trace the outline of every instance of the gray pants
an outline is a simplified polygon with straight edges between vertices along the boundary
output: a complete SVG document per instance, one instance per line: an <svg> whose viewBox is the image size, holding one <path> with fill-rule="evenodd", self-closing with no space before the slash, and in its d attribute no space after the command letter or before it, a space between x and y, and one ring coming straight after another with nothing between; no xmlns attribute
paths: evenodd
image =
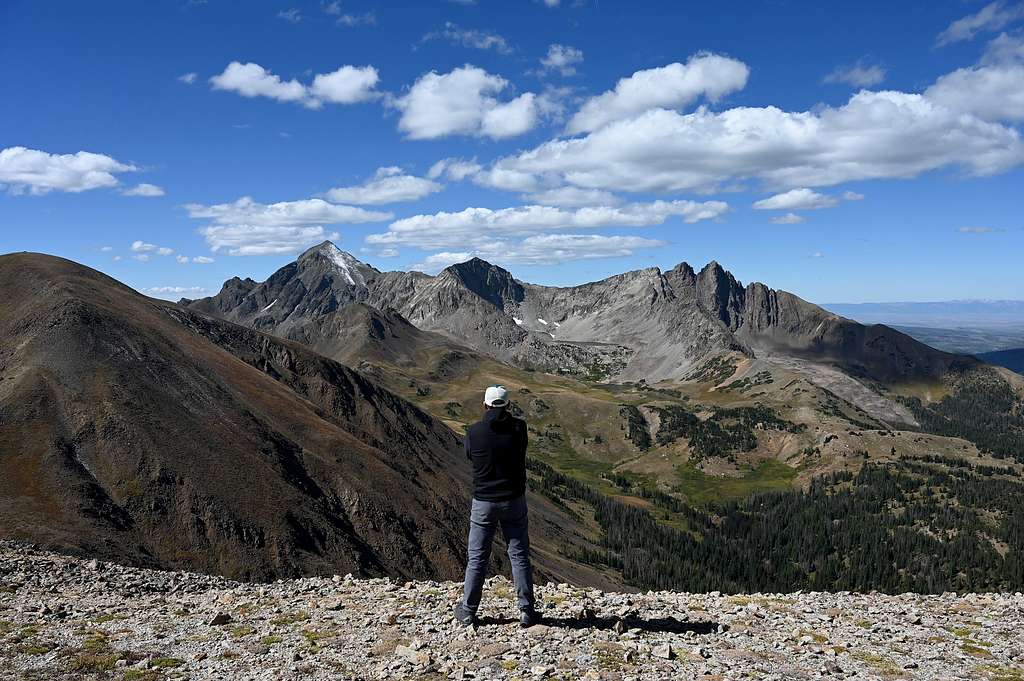
<svg viewBox="0 0 1024 681"><path fill-rule="evenodd" d="M530 559L526 495L508 501L491 502L472 499L471 522L468 543L468 559L465 577L463 607L471 613L476 613L479 607L493 540L496 529L500 524L507 546L516 590L519 610L533 610L535 603Z"/></svg>

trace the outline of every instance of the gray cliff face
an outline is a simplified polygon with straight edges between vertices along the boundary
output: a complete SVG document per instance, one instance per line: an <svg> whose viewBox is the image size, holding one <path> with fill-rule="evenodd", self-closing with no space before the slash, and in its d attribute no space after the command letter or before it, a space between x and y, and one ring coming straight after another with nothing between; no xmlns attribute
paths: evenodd
<svg viewBox="0 0 1024 681"><path fill-rule="evenodd" d="M685 262L666 272L652 267L573 287L548 287L518 281L506 270L477 258L448 267L435 277L417 272L380 272L327 242L311 249L260 284L233 278L217 296L188 303L191 307L268 332L307 342L320 336L344 337L351 305L368 306L383 315L377 326L399 329L407 322L426 335L417 337L406 329L409 342L437 342L438 336L523 367L603 378L645 380L681 379L702 362L721 353L792 355L835 364L854 375L884 382L932 378L972 360L939 352L885 326L864 326L828 312L789 293L755 283L745 286L715 261L696 272ZM339 346L331 356L345 355Z"/></svg>

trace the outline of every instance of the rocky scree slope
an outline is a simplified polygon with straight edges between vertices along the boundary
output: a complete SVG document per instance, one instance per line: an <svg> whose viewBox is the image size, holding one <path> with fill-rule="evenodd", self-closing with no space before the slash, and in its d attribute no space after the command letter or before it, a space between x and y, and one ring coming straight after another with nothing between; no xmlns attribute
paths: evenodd
<svg viewBox="0 0 1024 681"><path fill-rule="evenodd" d="M517 624L510 583L500 577L487 582L480 626L468 629L456 624L449 613L461 590L459 583L358 580L340 576L281 581L261 586L183 572L159 572L67 558L23 545L0 541L0 678L189 679L588 679L592 680L665 679L934 679L1009 680L1021 678L1024 652L1019 632L1024 623L1024 597L1020 593L922 596L836 593L756 594L737 596L667 592L622 594L548 583L537 588L546 623L523 631Z"/></svg>
<svg viewBox="0 0 1024 681"><path fill-rule="evenodd" d="M285 337L312 340L334 326L323 320L354 305L367 305L387 316L396 313L423 331L433 332L493 357L525 367L592 377L652 381L686 378L703 361L725 352L758 355L784 354L836 365L852 375L883 383L936 380L947 372L975 365L977 359L941 352L883 325L865 326L828 312L793 295L755 282L744 287L715 261L696 272L685 262L666 272L651 267L575 287L549 287L520 282L507 271L477 258L448 267L435 277L417 272L379 272L326 242L311 249L262 283L232 278L216 296L196 301L181 301L191 307ZM392 316L388 324L401 328L401 323Z"/></svg>

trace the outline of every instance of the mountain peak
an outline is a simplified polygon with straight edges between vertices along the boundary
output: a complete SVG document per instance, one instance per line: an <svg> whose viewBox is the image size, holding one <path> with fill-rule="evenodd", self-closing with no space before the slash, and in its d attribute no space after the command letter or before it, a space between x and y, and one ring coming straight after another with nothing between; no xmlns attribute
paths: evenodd
<svg viewBox="0 0 1024 681"><path fill-rule="evenodd" d="M339 248L332 242L328 240L305 251L298 259L299 264L314 258L318 258L326 260L333 270L337 272L345 282L351 285L366 286L367 277L377 272L375 268L361 261L349 253Z"/></svg>
<svg viewBox="0 0 1024 681"><path fill-rule="evenodd" d="M517 282L509 271L488 262L477 256L467 261L451 265L442 272L459 282L469 290L493 304L503 310L506 302L521 302L524 298L523 286Z"/></svg>

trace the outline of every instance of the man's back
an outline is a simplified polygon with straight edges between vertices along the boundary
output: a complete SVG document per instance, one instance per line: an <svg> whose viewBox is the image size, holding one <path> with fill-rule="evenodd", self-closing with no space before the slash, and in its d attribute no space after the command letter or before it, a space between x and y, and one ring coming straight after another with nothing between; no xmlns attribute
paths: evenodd
<svg viewBox="0 0 1024 681"><path fill-rule="evenodd" d="M528 441L526 422L512 416L504 409L492 409L487 411L481 421L469 426L465 440L466 454L472 463L474 482L474 498L484 501L503 501L515 498L524 494L526 485L526 453Z"/></svg>

